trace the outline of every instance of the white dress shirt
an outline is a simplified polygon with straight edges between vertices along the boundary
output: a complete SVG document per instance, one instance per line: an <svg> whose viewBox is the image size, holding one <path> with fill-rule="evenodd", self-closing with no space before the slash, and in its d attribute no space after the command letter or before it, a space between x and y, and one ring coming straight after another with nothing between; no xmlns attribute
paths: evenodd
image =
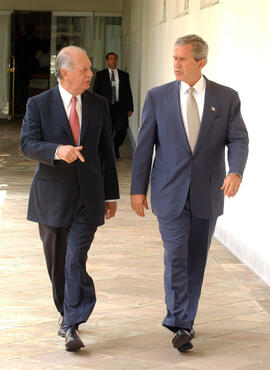
<svg viewBox="0 0 270 370"><path fill-rule="evenodd" d="M202 74L202 76L199 81L193 86L194 90L193 95L196 101L198 108L200 118L200 122L202 119L203 111L204 107L205 95L206 85L206 81ZM180 104L183 121L184 125L188 138L189 138L189 131L187 121L187 105L188 89L191 87L186 83L182 81L179 85L180 97Z"/></svg>
<svg viewBox="0 0 270 370"><path fill-rule="evenodd" d="M116 86L116 102L119 102L119 76L118 71L116 68L114 71L113 69L114 73L115 80ZM112 70L109 68L108 68L110 79L111 82Z"/></svg>

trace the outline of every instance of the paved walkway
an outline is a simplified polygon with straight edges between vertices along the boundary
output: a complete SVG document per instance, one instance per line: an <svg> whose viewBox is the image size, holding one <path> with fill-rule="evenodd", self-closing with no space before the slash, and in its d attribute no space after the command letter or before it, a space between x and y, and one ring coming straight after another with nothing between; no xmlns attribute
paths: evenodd
<svg viewBox="0 0 270 370"><path fill-rule="evenodd" d="M193 341L194 349L182 355L171 347L171 334L160 325L165 312L163 289L163 250L154 216L149 212L144 219L136 217L129 207L130 160L123 152L118 164L120 178L121 196L117 217L99 229L89 254L87 267L95 282L98 300L91 319L79 328L86 347L78 353L69 353L64 350L64 340L56 335L58 316L53 304L50 284L36 225L25 220L29 187L35 165L21 157L18 150L19 124L0 123L0 304L0 369L129 369L156 369L160 370L175 369L230 369L270 369L270 288L250 271L216 241L212 243L198 316L195 325L197 336Z"/></svg>

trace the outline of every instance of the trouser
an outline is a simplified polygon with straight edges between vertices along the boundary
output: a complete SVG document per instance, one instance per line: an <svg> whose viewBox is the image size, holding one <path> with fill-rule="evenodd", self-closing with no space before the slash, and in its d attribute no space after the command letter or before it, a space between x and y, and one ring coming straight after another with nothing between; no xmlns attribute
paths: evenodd
<svg viewBox="0 0 270 370"><path fill-rule="evenodd" d="M53 298L57 309L64 318L67 327L87 321L94 307L96 300L94 284L92 279L87 273L86 268L87 254L94 237L95 232L97 228L89 224L84 206L79 199L77 207L74 213L70 227L60 228L39 224L40 235L43 245L48 272L52 283Z"/></svg>
<svg viewBox="0 0 270 370"><path fill-rule="evenodd" d="M116 150L122 145L125 139L128 127L128 117L127 112L123 112L120 108L119 103L115 103L117 104L112 105L110 111L112 122L112 129L114 133L114 146Z"/></svg>
<svg viewBox="0 0 270 370"><path fill-rule="evenodd" d="M205 268L207 260L207 256L216 222L216 219L201 219L193 217L191 210L189 197L188 197L184 208L180 216L172 219L158 217L159 227L164 246L164 266L165 264L164 278L165 300L167 308L167 312L162 325L175 332L180 328L191 329L197 312Z"/></svg>

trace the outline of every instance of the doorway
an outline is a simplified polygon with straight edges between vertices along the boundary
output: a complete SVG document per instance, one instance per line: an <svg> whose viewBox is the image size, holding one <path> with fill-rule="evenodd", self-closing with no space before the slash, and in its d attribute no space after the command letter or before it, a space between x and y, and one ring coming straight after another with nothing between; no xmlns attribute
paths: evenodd
<svg viewBox="0 0 270 370"><path fill-rule="evenodd" d="M121 68L121 13L103 13L64 11L59 12L43 11L10 11L0 11L0 48L3 58L2 68L0 68L0 119L21 119L25 114L27 99L31 96L38 94L56 85L57 82L54 75L54 66L56 56L61 47L72 44L84 48L92 62L93 73L106 67L105 54L112 51L119 55L119 68ZM91 81L90 92L94 81L94 76Z"/></svg>
<svg viewBox="0 0 270 370"><path fill-rule="evenodd" d="M41 93L49 88L50 72L50 50L51 28L51 12L41 12L17 11L13 13L12 26L12 53L15 57L15 76L14 107L14 112L15 118L20 118L24 116L27 99L31 96Z"/></svg>

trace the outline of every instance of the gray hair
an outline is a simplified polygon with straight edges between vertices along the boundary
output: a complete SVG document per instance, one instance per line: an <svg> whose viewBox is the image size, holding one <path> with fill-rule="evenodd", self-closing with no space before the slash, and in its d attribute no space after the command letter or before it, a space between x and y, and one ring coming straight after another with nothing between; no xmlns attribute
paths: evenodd
<svg viewBox="0 0 270 370"><path fill-rule="evenodd" d="M180 37L176 40L175 45L175 46L180 45L191 45L193 46L193 50L192 54L194 59L197 60L206 59L207 62L208 50L208 44L199 36L194 34L190 34L182 37Z"/></svg>
<svg viewBox="0 0 270 370"><path fill-rule="evenodd" d="M63 69L65 69L69 71L72 71L73 67L74 67L72 50L79 50L85 54L87 55L86 50L83 49L77 46L72 45L62 48L57 55L55 62L55 75L58 80L62 80L63 77L61 71Z"/></svg>

